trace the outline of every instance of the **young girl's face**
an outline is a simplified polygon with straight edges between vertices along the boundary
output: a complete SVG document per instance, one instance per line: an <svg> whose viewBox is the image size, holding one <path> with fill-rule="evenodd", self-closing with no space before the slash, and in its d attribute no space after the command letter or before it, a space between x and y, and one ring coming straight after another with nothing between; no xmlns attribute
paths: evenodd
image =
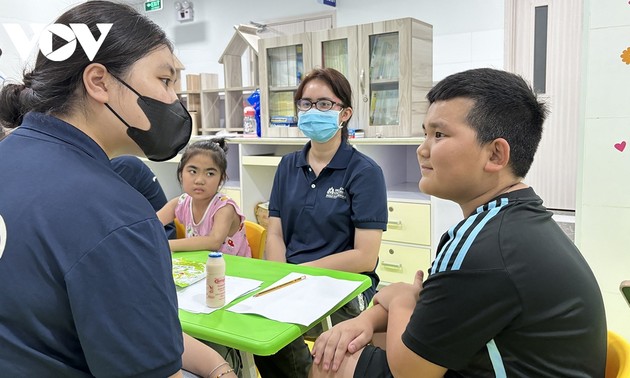
<svg viewBox="0 0 630 378"><path fill-rule="evenodd" d="M222 173L211 157L203 153L192 156L186 163L182 171L181 178L183 190L195 200L206 200L210 199L217 193L222 182Z"/></svg>

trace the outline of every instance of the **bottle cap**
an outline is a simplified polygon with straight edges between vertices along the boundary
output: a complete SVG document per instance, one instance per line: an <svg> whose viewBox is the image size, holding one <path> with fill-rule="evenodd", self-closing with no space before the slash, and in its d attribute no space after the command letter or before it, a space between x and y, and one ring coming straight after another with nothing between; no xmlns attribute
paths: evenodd
<svg viewBox="0 0 630 378"><path fill-rule="evenodd" d="M246 106L245 108L244 106L244 115L247 116L251 116L251 117L255 116L255 110L254 108L250 106Z"/></svg>
<svg viewBox="0 0 630 378"><path fill-rule="evenodd" d="M209 255L210 258L220 258L222 257L222 253L220 252L210 252Z"/></svg>

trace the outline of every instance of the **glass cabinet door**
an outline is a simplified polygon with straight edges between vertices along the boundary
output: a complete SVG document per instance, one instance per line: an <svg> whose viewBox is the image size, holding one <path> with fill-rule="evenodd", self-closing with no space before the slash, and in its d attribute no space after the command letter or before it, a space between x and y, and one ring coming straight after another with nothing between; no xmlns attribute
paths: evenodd
<svg viewBox="0 0 630 378"><path fill-rule="evenodd" d="M369 107L369 126L398 125L400 122L398 110L400 100L399 89L399 34L396 32L390 33L378 34L369 36L370 59L369 74L369 83L368 87L370 100Z"/></svg>
<svg viewBox="0 0 630 378"><path fill-rule="evenodd" d="M344 76L348 74L348 39L339 39L337 40L325 41L321 43L322 49L322 67L332 68L344 74Z"/></svg>
<svg viewBox="0 0 630 378"><path fill-rule="evenodd" d="M261 122L265 136L300 136L297 126L297 114L294 99L294 95L303 75L310 69L310 50L305 51L305 45L309 50L311 45L305 44L307 33L260 40L259 54L264 54L264 58L261 62L261 111L267 109L267 114L261 114Z"/></svg>
<svg viewBox="0 0 630 378"><path fill-rule="evenodd" d="M299 44L287 46L271 48L267 49L268 68L269 86L273 88L279 87L283 88L290 87L296 87L300 82L303 72L303 45Z"/></svg>
<svg viewBox="0 0 630 378"><path fill-rule="evenodd" d="M360 48L359 52L360 80L359 86L363 99L360 111L365 121L365 137L401 137L422 135L421 125L426 106L426 100L424 96L432 84L432 30L431 25L409 18L359 25Z"/></svg>
<svg viewBox="0 0 630 378"><path fill-rule="evenodd" d="M297 122L296 108L293 97L303 73L303 47L301 44L267 49L268 68L269 86L269 127L295 127Z"/></svg>
<svg viewBox="0 0 630 378"><path fill-rule="evenodd" d="M353 129L361 129L361 123L360 117L356 112L358 108L358 102L362 100L358 94L358 51L358 30L357 26L346 27L324 30L312 33L313 57L313 62L315 67L333 68L342 73L349 81L353 93L351 106L356 111L350 121L348 128Z"/></svg>

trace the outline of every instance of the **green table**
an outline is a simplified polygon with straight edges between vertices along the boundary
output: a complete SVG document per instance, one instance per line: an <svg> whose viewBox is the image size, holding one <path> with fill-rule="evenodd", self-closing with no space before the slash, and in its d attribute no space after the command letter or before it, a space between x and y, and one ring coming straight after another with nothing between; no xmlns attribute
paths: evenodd
<svg viewBox="0 0 630 378"><path fill-rule="evenodd" d="M244 367L244 377L256 377L253 355L270 355L274 354L318 323L324 321L331 314L371 286L371 279L365 275L334 270L310 267L228 255L224 255L226 262L226 275L254 279L262 281L261 289L270 285L290 273L295 272L316 275L361 282L360 286L319 319L307 327L300 325L275 321L258 315L248 314L241 314L228 311L224 308L208 314L192 313L179 309L179 317L183 330L191 336L241 350ZM196 251L194 252L176 252L173 256L193 260L206 262L208 251ZM236 300L226 307L239 302L255 293L251 293Z"/></svg>

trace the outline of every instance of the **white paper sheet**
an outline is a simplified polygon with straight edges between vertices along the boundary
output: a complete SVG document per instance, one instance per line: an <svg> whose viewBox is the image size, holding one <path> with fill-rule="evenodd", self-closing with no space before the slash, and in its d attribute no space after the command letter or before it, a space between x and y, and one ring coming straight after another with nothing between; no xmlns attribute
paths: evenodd
<svg viewBox="0 0 630 378"><path fill-rule="evenodd" d="M267 318L283 322L294 323L308 326L321 317L357 288L362 282L337 279L331 277L306 275L306 279L258 297L251 297L227 309L229 311L240 313L248 313L261 315ZM269 287L273 287L302 276L302 273L291 273Z"/></svg>
<svg viewBox="0 0 630 378"><path fill-rule="evenodd" d="M220 308L211 308L206 305L205 299L206 281L203 280L177 291L178 301L178 308L195 313L210 313ZM262 283L262 281L238 277L226 276L225 286L226 285L226 305L241 296L259 288Z"/></svg>

